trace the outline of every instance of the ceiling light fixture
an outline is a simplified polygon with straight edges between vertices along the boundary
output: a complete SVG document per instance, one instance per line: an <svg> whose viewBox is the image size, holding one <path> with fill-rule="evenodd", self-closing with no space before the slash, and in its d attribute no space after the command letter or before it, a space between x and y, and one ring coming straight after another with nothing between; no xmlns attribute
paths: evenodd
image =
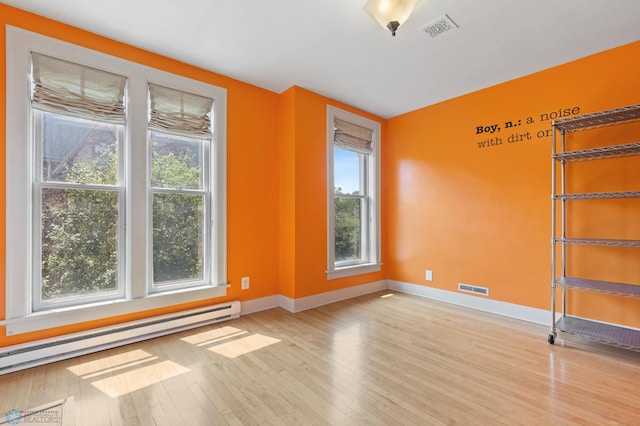
<svg viewBox="0 0 640 426"><path fill-rule="evenodd" d="M395 36L397 30L409 17L420 0L368 0L363 9L368 12L381 26L390 30L393 36Z"/></svg>

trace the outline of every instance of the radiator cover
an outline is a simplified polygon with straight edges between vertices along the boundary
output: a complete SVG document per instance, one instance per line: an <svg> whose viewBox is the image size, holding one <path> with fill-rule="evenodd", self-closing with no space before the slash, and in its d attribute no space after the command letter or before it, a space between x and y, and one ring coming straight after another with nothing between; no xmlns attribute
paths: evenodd
<svg viewBox="0 0 640 426"><path fill-rule="evenodd" d="M234 301L227 303L145 319L58 337L4 348L0 348L0 375L81 355L153 338L222 321L240 317L240 301Z"/></svg>

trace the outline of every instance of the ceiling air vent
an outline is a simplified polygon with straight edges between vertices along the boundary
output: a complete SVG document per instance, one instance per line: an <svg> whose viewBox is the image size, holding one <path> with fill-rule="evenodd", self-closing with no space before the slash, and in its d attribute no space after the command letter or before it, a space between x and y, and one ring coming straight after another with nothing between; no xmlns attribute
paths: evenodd
<svg viewBox="0 0 640 426"><path fill-rule="evenodd" d="M443 16L425 25L421 29L424 33L432 39L436 38L443 35L445 33L458 28L458 27L447 15L443 15Z"/></svg>

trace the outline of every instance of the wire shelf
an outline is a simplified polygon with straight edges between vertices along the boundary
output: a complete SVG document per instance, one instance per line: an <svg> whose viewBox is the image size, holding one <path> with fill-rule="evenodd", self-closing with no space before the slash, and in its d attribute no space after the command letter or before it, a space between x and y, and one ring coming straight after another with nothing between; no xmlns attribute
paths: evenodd
<svg viewBox="0 0 640 426"><path fill-rule="evenodd" d="M640 198L640 191L628 191L624 192L609 192L587 193L560 194L554 195L554 200L572 200L595 199L601 199L624 198Z"/></svg>
<svg viewBox="0 0 640 426"><path fill-rule="evenodd" d="M604 343L610 344L628 349L640 350L640 331L623 327L596 322L568 316L562 316L556 323L556 328L560 331L585 337Z"/></svg>
<svg viewBox="0 0 640 426"><path fill-rule="evenodd" d="M615 158L638 155L640 154L640 142L636 142L627 144L608 146L599 147L581 150L569 151L552 154L554 159L560 161L585 161L589 160Z"/></svg>
<svg viewBox="0 0 640 426"><path fill-rule="evenodd" d="M565 238L567 221L566 213L567 205L566 200L613 199L640 199L640 190L574 193L566 193L565 181L568 170L573 173L573 167L567 167L567 163L584 161L636 156L640 156L640 141L615 145L611 144L602 144L596 147L566 151L567 133L635 122L640 122L640 103L629 106L555 120L552 123L553 134L551 155L552 159L552 218L553 222L552 251L552 270L554 275L559 261L564 275L552 281L552 290L557 285L562 287L562 317L555 322L557 291L552 291L552 309L554 320L547 341L553 345L557 330L586 337L600 342L640 351L640 330L590 320L567 316L566 290L579 291L640 300L640 285L565 276L567 264L565 245L574 245L616 247L640 247L640 240L596 238ZM558 236L555 222L561 221L562 233ZM556 130L560 135L560 144L556 145ZM556 250L556 244L562 245L562 250ZM558 174L561 185L557 185ZM635 125L631 130L635 132ZM562 255L558 258L560 251Z"/></svg>
<svg viewBox="0 0 640 426"><path fill-rule="evenodd" d="M640 104L639 104L588 114L557 120L551 124L560 131L568 132L572 132L594 128L628 123L636 121L640 121Z"/></svg>
<svg viewBox="0 0 640 426"><path fill-rule="evenodd" d="M630 298L640 298L640 285L629 284L606 281L595 280L583 278L571 277L563 276L556 280L556 283L560 285L574 290L605 294Z"/></svg>
<svg viewBox="0 0 640 426"><path fill-rule="evenodd" d="M555 238L553 242L559 243L577 245L607 246L620 247L640 247L640 240L609 239L599 239L577 238Z"/></svg>

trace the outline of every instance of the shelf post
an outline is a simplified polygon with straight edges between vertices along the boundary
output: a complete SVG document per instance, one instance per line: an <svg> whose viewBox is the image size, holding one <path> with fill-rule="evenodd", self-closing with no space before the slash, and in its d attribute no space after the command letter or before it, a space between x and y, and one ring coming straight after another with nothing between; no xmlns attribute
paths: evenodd
<svg viewBox="0 0 640 426"><path fill-rule="evenodd" d="M554 157L556 150L556 135L555 120L552 124L552 139L551 162L552 169L551 172L551 218L552 225L551 240L551 318L551 335L555 336L556 308L556 260L556 245L555 241L556 235L556 202L555 198L556 184L556 166Z"/></svg>

